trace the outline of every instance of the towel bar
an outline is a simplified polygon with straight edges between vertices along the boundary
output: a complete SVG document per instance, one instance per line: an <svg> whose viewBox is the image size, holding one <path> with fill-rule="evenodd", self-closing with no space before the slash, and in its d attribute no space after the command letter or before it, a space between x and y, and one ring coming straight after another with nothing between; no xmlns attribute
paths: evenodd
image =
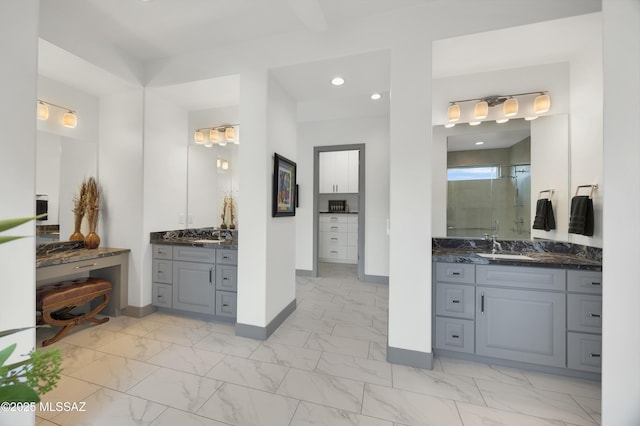
<svg viewBox="0 0 640 426"><path fill-rule="evenodd" d="M547 189L545 190L539 191L538 199L540 199L542 194L547 193L549 193L549 196L546 198L550 198L553 194L555 190L553 189Z"/></svg>
<svg viewBox="0 0 640 426"><path fill-rule="evenodd" d="M576 190L575 196L577 196L581 188L591 188L590 195L589 193L589 197L591 200L594 190L595 190L599 187L598 186L597 184L593 184L589 185L579 185Z"/></svg>

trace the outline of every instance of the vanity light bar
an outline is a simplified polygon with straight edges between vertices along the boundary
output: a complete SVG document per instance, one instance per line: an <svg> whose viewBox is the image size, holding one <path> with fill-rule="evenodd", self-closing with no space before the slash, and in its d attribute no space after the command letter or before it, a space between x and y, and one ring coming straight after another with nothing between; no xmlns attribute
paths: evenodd
<svg viewBox="0 0 640 426"><path fill-rule="evenodd" d="M529 92L506 95L492 95L481 98L478 98L450 101L447 112L447 122L444 127L451 128L461 119L461 104L474 102L473 114L468 122L471 125L477 125L489 115L489 108L502 105L502 117L496 119L496 123L504 123L510 120L508 119L517 115L519 111L519 102L518 97L533 95L537 95L533 101L532 108L534 115L530 115L526 117L529 120L535 119L539 115L548 112L551 106L551 102L550 95L545 91L537 91L533 92Z"/></svg>
<svg viewBox="0 0 640 426"><path fill-rule="evenodd" d="M70 108L59 105L39 99L37 101L37 118L40 120L48 120L49 116L49 106L57 108L65 111L62 117L62 124L64 127L73 128L77 127L77 122L78 120L76 111L75 111Z"/></svg>
<svg viewBox="0 0 640 426"><path fill-rule="evenodd" d="M235 144L239 144L239 140L236 131L236 127L239 127L239 124L224 124L217 126L207 127L196 129L194 133L194 142L197 144L203 145L207 147L212 147L215 143L221 146L225 146L228 142L232 142Z"/></svg>

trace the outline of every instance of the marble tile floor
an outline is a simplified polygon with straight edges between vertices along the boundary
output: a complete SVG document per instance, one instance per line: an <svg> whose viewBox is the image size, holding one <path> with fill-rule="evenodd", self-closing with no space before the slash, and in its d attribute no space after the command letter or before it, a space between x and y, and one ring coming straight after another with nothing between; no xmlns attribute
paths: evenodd
<svg viewBox="0 0 640 426"><path fill-rule="evenodd" d="M320 278L297 277L297 309L267 341L255 341L235 336L233 325L211 322L157 312L145 318L115 317L105 324L80 328L54 345L62 350L64 370L58 387L43 397L43 402L85 402L85 411L37 411L36 425L241 425L291 426L310 425L387 425L592 425L600 423L600 383L448 358L436 358L433 370L429 371L389 364L385 360L387 325L388 286L357 282L354 265L320 264ZM47 329L38 331L39 343L52 333Z"/></svg>

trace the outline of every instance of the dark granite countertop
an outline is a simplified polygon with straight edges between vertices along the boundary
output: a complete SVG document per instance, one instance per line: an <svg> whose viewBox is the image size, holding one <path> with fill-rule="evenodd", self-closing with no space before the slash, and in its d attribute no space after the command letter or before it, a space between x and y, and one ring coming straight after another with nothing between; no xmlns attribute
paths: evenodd
<svg viewBox="0 0 640 426"><path fill-rule="evenodd" d="M150 235L150 244L173 245L180 245L197 247L214 248L237 250L238 246L238 229L197 228L195 229L178 230L170 231L152 232ZM221 235L229 235L232 239L217 239ZM211 242L204 242L201 240L206 240Z"/></svg>
<svg viewBox="0 0 640 426"><path fill-rule="evenodd" d="M237 250L238 246L238 242L235 238L229 241L223 240L210 240L212 243L196 242L207 238L185 237L177 237L175 238L157 238L150 241L151 244L171 245L179 245L199 247L228 249Z"/></svg>
<svg viewBox="0 0 640 426"><path fill-rule="evenodd" d="M358 214L358 212L356 211L320 211L319 214Z"/></svg>
<svg viewBox="0 0 640 426"><path fill-rule="evenodd" d="M434 239L432 246L432 261L450 263L464 263L482 265L492 264L516 266L548 267L555 268L591 270L602 271L602 249L566 243L562 243L547 241L505 241L499 240L504 250L498 254L526 255L532 259L505 259L480 257L477 253L491 253L491 241L477 240L445 239Z"/></svg>
<svg viewBox="0 0 640 426"><path fill-rule="evenodd" d="M36 268L64 264L81 261L108 257L130 252L130 249L100 247L96 249L89 249L82 247L72 249L59 251L45 252L36 256Z"/></svg>

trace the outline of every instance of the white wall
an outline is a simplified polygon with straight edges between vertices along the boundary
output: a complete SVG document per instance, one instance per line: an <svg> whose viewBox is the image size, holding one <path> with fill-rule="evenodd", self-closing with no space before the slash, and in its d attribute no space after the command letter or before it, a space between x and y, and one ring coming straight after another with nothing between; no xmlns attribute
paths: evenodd
<svg viewBox="0 0 640 426"><path fill-rule="evenodd" d="M145 306L151 299L150 287L142 286L143 276L149 277L151 273L150 265L145 269L143 265L143 256L148 246L149 235L143 232L143 134L143 90L141 88L100 97L99 180L104 200L99 223L99 233L102 246L128 248L132 250L129 256L129 306Z"/></svg>
<svg viewBox="0 0 640 426"><path fill-rule="evenodd" d="M266 315L266 325L296 298L295 279L296 245L296 217L267 217L267 238ZM296 104L273 77L268 77L267 129L267 148L269 153L277 153L294 162L298 161L297 149ZM273 161L268 174L271 179L268 188L273 189ZM268 205L269 214L272 209L271 190Z"/></svg>
<svg viewBox="0 0 640 426"><path fill-rule="evenodd" d="M267 255L268 239L266 222L270 216L270 197L272 166L272 153L265 142L267 131L267 69L256 68L240 72L240 118L242 125L243 139L240 145L240 157L239 184L242 189L243 207L238 219L242 224L238 255L238 284L237 323L262 327L266 326L266 297Z"/></svg>
<svg viewBox="0 0 640 426"><path fill-rule="evenodd" d="M365 173L366 202L365 211L365 275L388 276L389 239L386 233L386 221L389 216L389 116L377 116L372 117L323 121L304 122L298 123L298 182L301 194L301 201L296 213L296 270L311 270L313 262L313 148L317 146L361 144L366 144Z"/></svg>
<svg viewBox="0 0 640 426"><path fill-rule="evenodd" d="M2 151L0 158L0 220L35 215L35 150L36 138L35 107L37 75L37 46L38 0L7 0L0 3L0 55L4 64L0 68L0 92L4 98L0 105L0 147ZM3 294L0 300L0 311L2 315L0 330L9 329L34 325L35 299L35 261L34 222L30 222L2 235L25 235L30 237L0 245L0 264ZM14 343L18 345L9 362L15 362L35 347L34 331L30 330L16 335L0 338L0 349ZM0 411L0 424L33 425L35 421L34 412L13 414Z"/></svg>
<svg viewBox="0 0 640 426"><path fill-rule="evenodd" d="M640 158L640 63L640 3L635 0L603 0L604 45L604 179L608 188L604 213L603 324L602 425L640 425L640 364L637 357L640 352L640 312L638 305L640 298L639 274L632 272L640 259L640 227L636 226L640 215L640 169L637 164Z"/></svg>
<svg viewBox="0 0 640 426"><path fill-rule="evenodd" d="M144 96L144 136L143 159L143 216L142 239L144 244L144 260L142 264L143 281L140 290L141 300L129 302L135 306L145 306L151 303L151 247L148 243L150 232L162 231L186 228L187 190L187 156L188 112L154 93L153 89L146 89Z"/></svg>
<svg viewBox="0 0 640 426"><path fill-rule="evenodd" d="M569 186L569 177L567 172L570 166L569 151L569 117L563 114L544 117L531 122L531 209L531 226L535 217L537 199L540 191L553 189L553 194L545 193L550 197L555 216L556 229L550 231L531 229L531 238L541 238L559 241L569 241L568 231L570 200L572 195ZM597 162L593 158L590 162Z"/></svg>

